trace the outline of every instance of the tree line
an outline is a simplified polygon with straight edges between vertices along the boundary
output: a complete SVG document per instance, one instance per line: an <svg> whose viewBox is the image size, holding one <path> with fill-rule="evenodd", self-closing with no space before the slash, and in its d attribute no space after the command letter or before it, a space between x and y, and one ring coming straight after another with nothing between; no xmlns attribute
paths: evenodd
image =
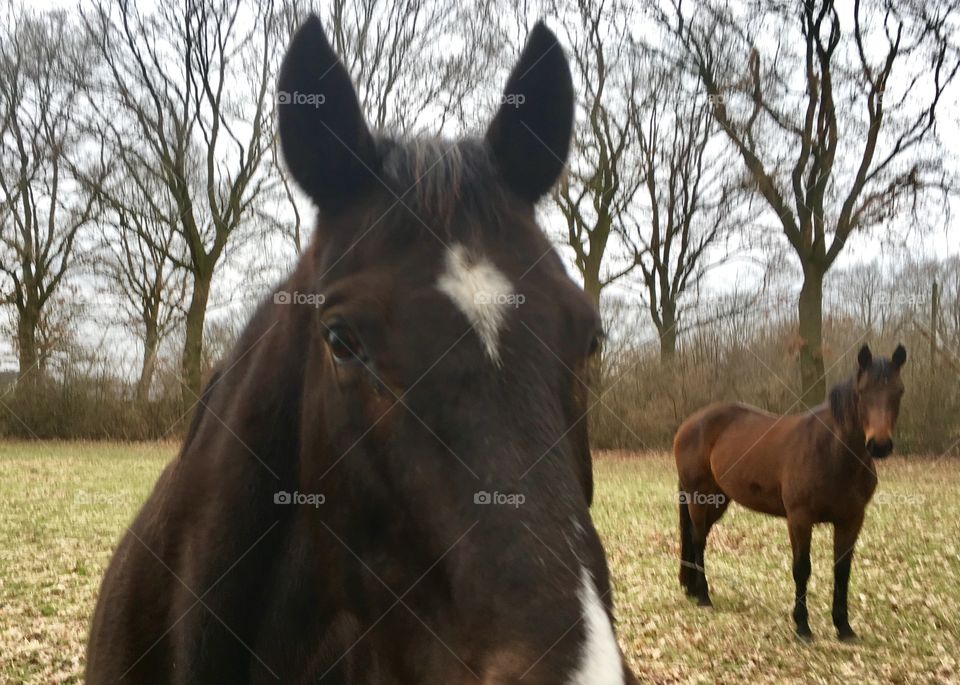
<svg viewBox="0 0 960 685"><path fill-rule="evenodd" d="M68 379L97 377L95 397L111 397L128 412L175 418L198 399L203 379L243 318L210 319L218 284L271 244L287 265L309 240L314 211L288 180L275 143L275 76L284 46L307 12L318 12L355 82L369 122L398 135L475 133L499 94L487 90L490 74L508 66L533 21L545 16L568 50L579 99L570 168L540 212L612 329L624 316L652 329L655 350L642 353L662 373L677 373L694 354L703 331L726 331L749 301L757 302L771 275L787 273L801 286L777 301L778 325L791 334L788 382L805 405L823 401L834 354L829 334L830 273L860 235L895 247L920 228L945 228L958 169L942 147L955 119L958 2L719 1L544 0L516 5L483 0L453 6L436 0L331 0L327 2L196 0L148 8L126 0L91 0L71 10L40 11L12 3L3 12L0 41L0 327L17 355L16 381L7 390L5 426L18 433L44 423L33 413L50 414L49 392L63 398ZM702 304L711 271L732 258L756 261L764 281L725 310L703 317ZM140 345L135 379L111 369L89 332L103 327L119 327ZM611 378L626 347L609 343L600 374ZM84 403L74 395L49 424L52 432ZM933 344L960 349L933 329ZM634 294L624 311L623 292Z"/></svg>

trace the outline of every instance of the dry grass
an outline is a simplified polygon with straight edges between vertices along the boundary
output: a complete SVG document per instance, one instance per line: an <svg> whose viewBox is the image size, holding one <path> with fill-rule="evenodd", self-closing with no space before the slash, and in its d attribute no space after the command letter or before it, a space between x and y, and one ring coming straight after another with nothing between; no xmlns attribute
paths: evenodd
<svg viewBox="0 0 960 685"><path fill-rule="evenodd" d="M736 682L805 683L862 682L905 683L960 682L960 537L960 461L892 457L879 466L880 484L868 514L855 557L850 590L851 625L860 633L860 644L850 646L837 642L831 621L832 543L829 527L815 528L812 553L813 573L808 591L811 627L818 638L809 646L793 639L792 626L793 583L790 568L790 549L784 521L733 506L712 532L705 558L714 609L701 609L686 600L678 583L678 543L675 472L669 455L646 455L628 460L608 456L597 463L600 488L593 515L606 543L613 567L621 640L637 673L647 682Z"/></svg>
<svg viewBox="0 0 960 685"><path fill-rule="evenodd" d="M807 646L793 640L790 613L793 592L784 522L732 507L711 538L707 561L715 609L701 610L686 601L678 586L675 478L669 456L656 454L630 458L607 454L597 460L597 494L594 517L606 543L613 570L621 640L637 673L648 682L960 682L958 639L960 629L960 461L893 458L880 466L881 485L868 515L854 567L851 591L851 621L862 637L859 645L845 646L835 641L829 615L832 571L829 530L818 530L814 537L814 574L810 588L811 625L819 639ZM99 579L115 542L176 447L168 444L60 443L0 443L0 681L35 683L81 681L83 645Z"/></svg>
<svg viewBox="0 0 960 685"><path fill-rule="evenodd" d="M175 451L173 445L63 442L0 443L0 643L0 681L14 683L69 683L82 681L83 655L87 630L102 572L125 525L131 520L164 465Z"/></svg>

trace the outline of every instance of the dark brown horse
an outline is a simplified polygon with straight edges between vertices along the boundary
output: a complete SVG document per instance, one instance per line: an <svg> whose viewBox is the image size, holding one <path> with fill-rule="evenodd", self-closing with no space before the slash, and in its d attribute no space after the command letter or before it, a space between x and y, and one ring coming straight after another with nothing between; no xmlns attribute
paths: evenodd
<svg viewBox="0 0 960 685"><path fill-rule="evenodd" d="M794 618L798 636L811 639L806 602L806 587L811 570L810 546L812 526L821 522L834 525L834 586L832 619L842 641L856 638L848 620L847 593L854 547L877 482L874 460L889 456L903 389L899 371L907 359L903 345L897 347L891 359L874 358L865 344L858 354L858 368L854 377L831 390L828 402L800 415L776 416L747 405L732 403L710 405L688 418L678 430L673 444L680 482L681 584L703 606L711 606L704 568L704 549L711 526L722 516L731 500L759 512L786 518L793 552L793 575L796 587Z"/></svg>
<svg viewBox="0 0 960 685"><path fill-rule="evenodd" d="M89 683L240 683L441 684L620 685L634 682L615 640L609 575L603 547L591 519L592 470L584 417L587 391L581 380L599 336L598 315L535 222L534 205L556 182L568 153L574 107L571 75L562 48L542 23L534 28L506 87L504 102L482 139L401 141L369 131L348 74L335 56L316 17L298 31L285 58L278 86L279 134L289 171L321 210L314 240L284 284L262 304L204 395L187 440L120 543L103 581L89 640L87 674Z"/></svg>

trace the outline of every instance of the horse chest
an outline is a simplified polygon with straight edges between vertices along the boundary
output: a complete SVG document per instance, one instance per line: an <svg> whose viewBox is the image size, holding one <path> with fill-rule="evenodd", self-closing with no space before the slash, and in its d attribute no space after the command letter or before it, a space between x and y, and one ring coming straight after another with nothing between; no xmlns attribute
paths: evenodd
<svg viewBox="0 0 960 685"><path fill-rule="evenodd" d="M864 472L856 483L856 491L863 499L864 503L869 502L876 488L878 481L876 474L872 472Z"/></svg>
<svg viewBox="0 0 960 685"><path fill-rule="evenodd" d="M871 498L876 488L877 482L876 475L864 467L840 474L836 474L836 478L829 482L834 483L829 487L825 487L821 492L817 519L821 522L834 522L848 520L859 516Z"/></svg>

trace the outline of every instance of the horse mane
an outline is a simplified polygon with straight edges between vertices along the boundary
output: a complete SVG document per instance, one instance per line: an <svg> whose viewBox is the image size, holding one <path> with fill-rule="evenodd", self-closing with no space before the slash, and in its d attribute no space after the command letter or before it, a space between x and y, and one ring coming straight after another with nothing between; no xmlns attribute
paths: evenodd
<svg viewBox="0 0 960 685"><path fill-rule="evenodd" d="M445 232L452 238L451 233L482 229L487 232L501 225L508 210L515 206L500 179L500 174L486 144L482 140L473 138L451 140L438 137L415 136L401 140L383 136L377 142L381 168L380 180L390 187L396 197L402 198L402 205L429 224L431 229Z"/></svg>
<svg viewBox="0 0 960 685"><path fill-rule="evenodd" d="M853 379L848 380L834 386L829 392L829 403L832 415L839 428L849 428L856 425L858 416L856 396Z"/></svg>

